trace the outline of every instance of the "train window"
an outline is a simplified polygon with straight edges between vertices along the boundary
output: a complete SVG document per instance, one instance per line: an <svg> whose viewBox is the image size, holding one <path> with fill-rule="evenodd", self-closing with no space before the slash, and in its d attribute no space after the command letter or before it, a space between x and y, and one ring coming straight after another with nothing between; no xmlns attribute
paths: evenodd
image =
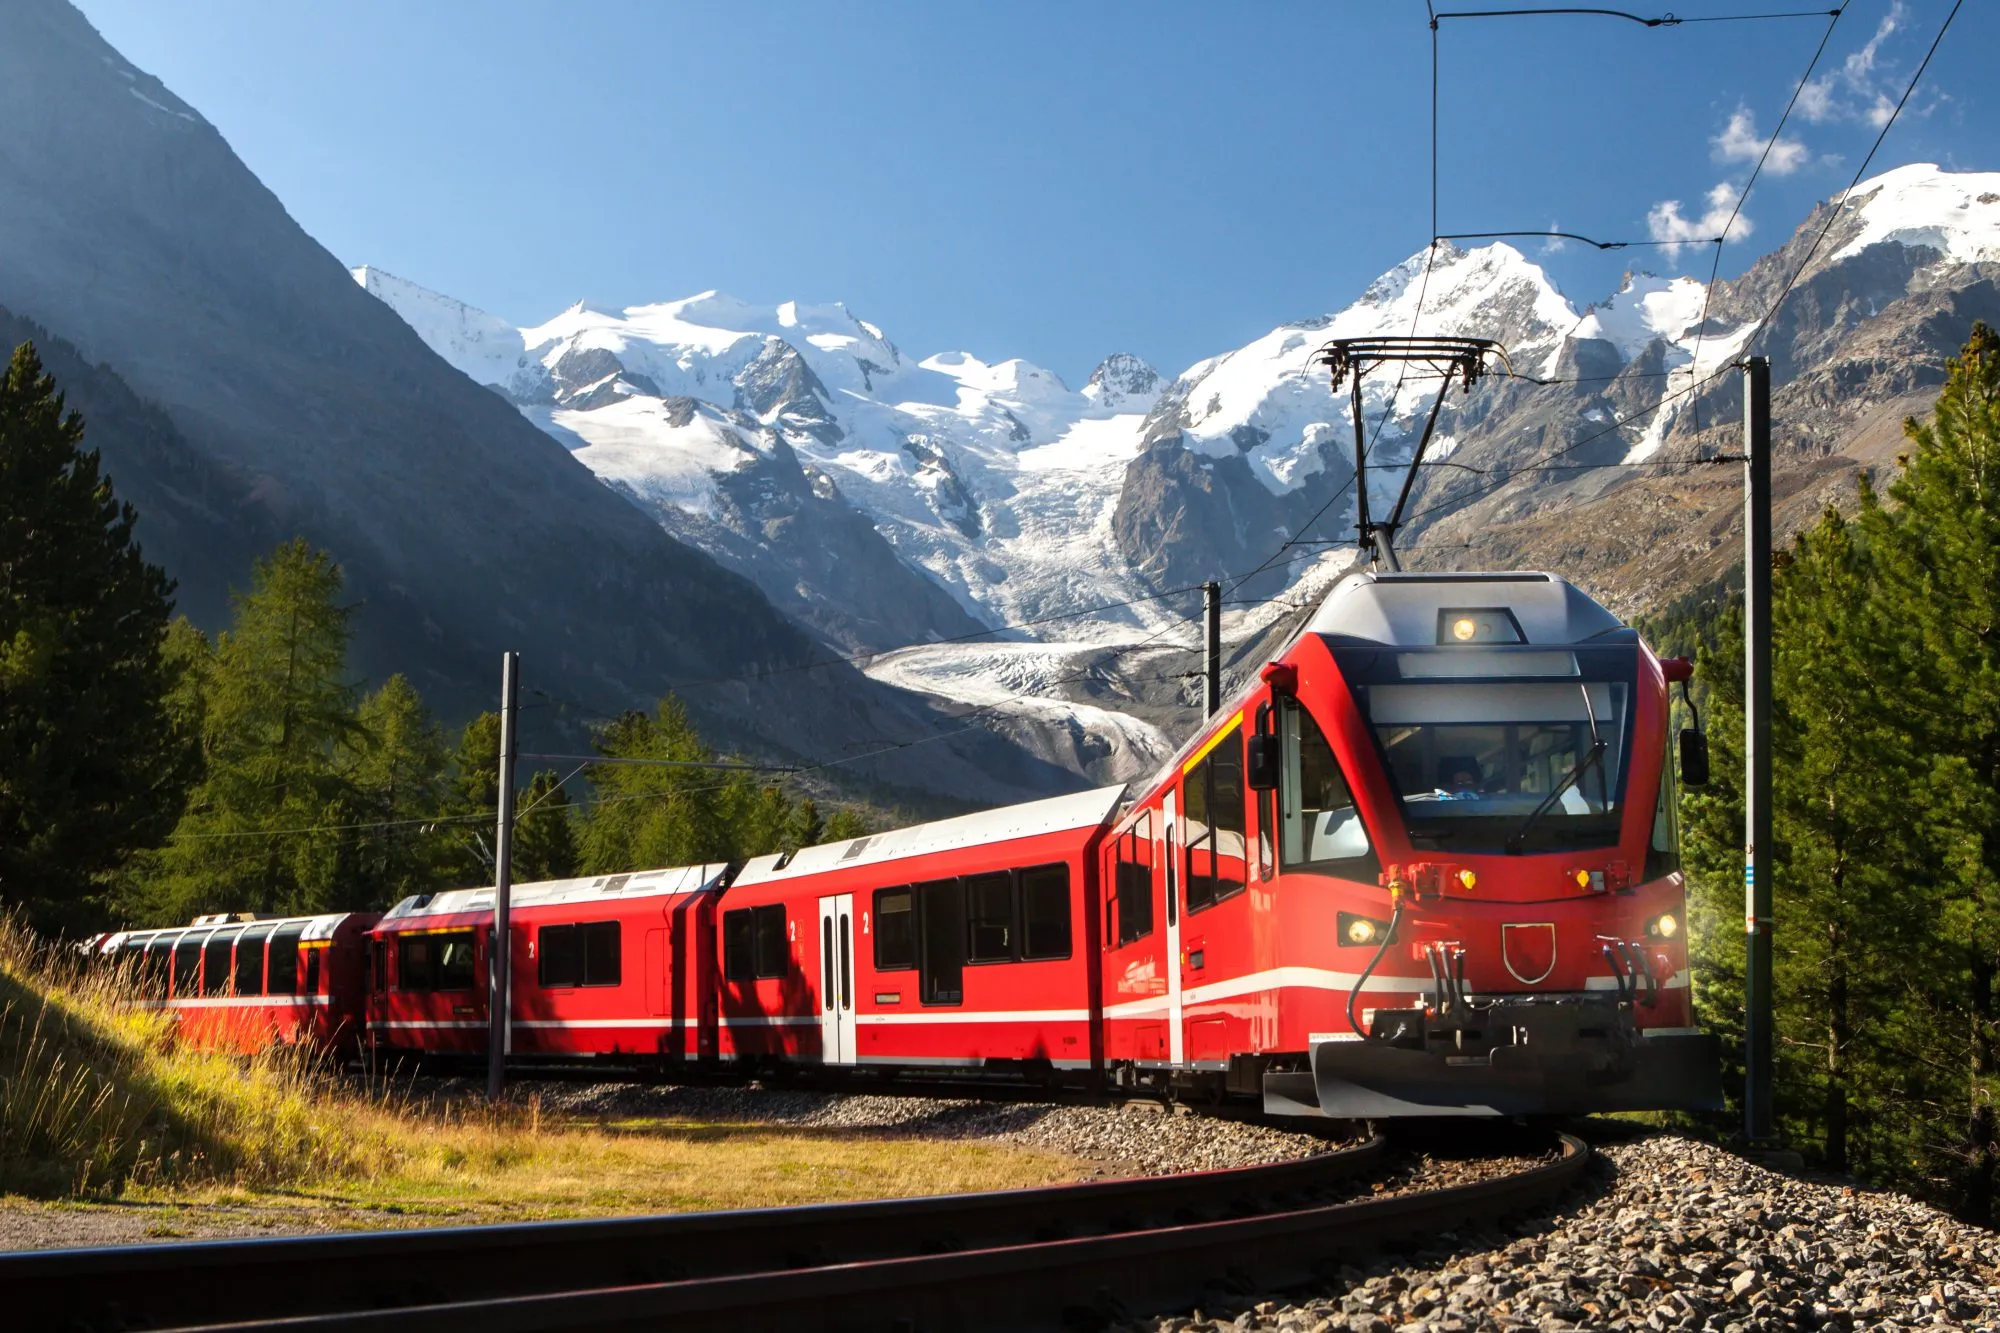
<svg viewBox="0 0 2000 1333"><path fill-rule="evenodd" d="M751 908L754 928L753 951L756 978L769 979L783 977L787 970L788 955L785 908L781 903Z"/></svg>
<svg viewBox="0 0 2000 1333"><path fill-rule="evenodd" d="M296 993L298 986L298 947L303 928L303 923L278 927L269 944L268 951L266 993L272 995L288 995Z"/></svg>
<svg viewBox="0 0 2000 1333"><path fill-rule="evenodd" d="M172 935L162 934L155 937L147 944L143 966L142 981L145 992L157 998L165 998L170 992L170 978L174 939Z"/></svg>
<svg viewBox="0 0 2000 1333"><path fill-rule="evenodd" d="M974 963L1014 961L1016 955L1014 945L1014 885L1011 873L1000 872L966 877L963 881L967 926L967 960Z"/></svg>
<svg viewBox="0 0 2000 1333"><path fill-rule="evenodd" d="M270 927L260 927L245 931L235 947L234 983L236 994L244 996L258 996L264 993L264 972L265 956Z"/></svg>
<svg viewBox="0 0 2000 1333"><path fill-rule="evenodd" d="M538 983L545 988L616 986L621 984L621 941L620 922L607 921L580 924L541 927L537 933Z"/></svg>
<svg viewBox="0 0 2000 1333"><path fill-rule="evenodd" d="M397 990L405 992L425 992L434 990L433 969L436 936L425 934L406 934L398 937Z"/></svg>
<svg viewBox="0 0 2000 1333"><path fill-rule="evenodd" d="M911 969L916 965L916 951L913 927L913 894L908 887L877 890L874 896L874 919L873 923L875 968L879 971Z"/></svg>
<svg viewBox="0 0 2000 1333"><path fill-rule="evenodd" d="M232 949L240 930L220 930L211 935L205 945L202 972L202 993L206 995L219 995L228 992L231 978Z"/></svg>
<svg viewBox="0 0 2000 1333"><path fill-rule="evenodd" d="M723 930L724 976L729 981L748 981L754 978L752 951L752 914L750 909L738 909L723 913Z"/></svg>
<svg viewBox="0 0 2000 1333"><path fill-rule="evenodd" d="M1247 880L1245 787L1243 781L1243 749L1240 724L1229 729L1212 749L1186 773L1183 785L1186 827L1185 903L1190 911L1200 910L1245 888Z"/></svg>
<svg viewBox="0 0 2000 1333"><path fill-rule="evenodd" d="M958 1004L963 1002L963 970L966 938L963 894L960 882L954 879L926 883L915 886L919 901L920 973L920 997L925 1004Z"/></svg>
<svg viewBox="0 0 2000 1333"><path fill-rule="evenodd" d="M175 946L172 969L172 990L175 995L184 996L197 994L200 974L202 935L183 935Z"/></svg>
<svg viewBox="0 0 2000 1333"><path fill-rule="evenodd" d="M1649 843L1643 878L1650 881L1680 870L1680 838L1678 824L1678 793L1671 747L1665 747L1651 838Z"/></svg>
<svg viewBox="0 0 2000 1333"><path fill-rule="evenodd" d="M322 959L326 951L323 946L307 950L305 954L306 969L303 990L308 995L317 995L320 991Z"/></svg>
<svg viewBox="0 0 2000 1333"><path fill-rule="evenodd" d="M1357 863L1363 858L1373 859L1369 839L1350 788L1326 738L1313 717L1293 697L1281 700L1280 857L1287 869L1326 863ZM1374 880L1364 865L1350 865L1352 877Z"/></svg>
<svg viewBox="0 0 2000 1333"><path fill-rule="evenodd" d="M471 991L475 984L474 935L471 930L433 936L434 943L435 989L441 991Z"/></svg>
<svg viewBox="0 0 2000 1333"><path fill-rule="evenodd" d="M1150 811L1141 816L1120 841L1120 852L1115 874L1115 941L1119 946L1131 943L1152 934L1154 897L1152 865L1153 845Z"/></svg>
<svg viewBox="0 0 2000 1333"><path fill-rule="evenodd" d="M1067 959L1071 953L1071 922L1068 867L1062 863L1023 870L1019 875L1021 915L1021 958L1029 960Z"/></svg>

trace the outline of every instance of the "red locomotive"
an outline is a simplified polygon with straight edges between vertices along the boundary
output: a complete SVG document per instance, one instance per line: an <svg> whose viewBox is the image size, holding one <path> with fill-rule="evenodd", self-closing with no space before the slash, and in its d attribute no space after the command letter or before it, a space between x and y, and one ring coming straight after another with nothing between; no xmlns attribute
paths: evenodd
<svg viewBox="0 0 2000 1333"><path fill-rule="evenodd" d="M1357 573L1341 581L1306 627L1129 804L1111 787L753 860L519 887L514 900L510 1049L519 1056L636 1058L670 1067L711 1065L978 1070L1156 1090L1260 1095L1270 1110L1349 1117L1545 1113L1719 1105L1717 1050L1691 1023L1668 691L1688 664L1661 660L1602 606L1554 575ZM374 1051L474 1055L486 1049L491 889L413 897L379 918L326 918L329 1039L363 1014ZM276 925L118 936L117 949L139 949L186 1014L229 992L225 940L277 939ZM1696 742L1683 751L1690 778L1705 760Z"/></svg>

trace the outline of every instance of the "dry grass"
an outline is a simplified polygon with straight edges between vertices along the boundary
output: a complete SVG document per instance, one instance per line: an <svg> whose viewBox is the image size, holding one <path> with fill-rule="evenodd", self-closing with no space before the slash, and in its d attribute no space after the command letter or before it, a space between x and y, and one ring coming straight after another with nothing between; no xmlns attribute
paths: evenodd
<svg viewBox="0 0 2000 1333"><path fill-rule="evenodd" d="M1080 1164L1061 1157L984 1145L670 1120L594 1120L545 1116L537 1103L494 1108L474 1101L433 1101L385 1084L365 1085L341 1076L307 1052L282 1047L251 1057L203 1053L174 1042L168 1020L135 1007L129 978L42 945L16 923L0 919L0 1194L178 1207L352 1217L383 1213L477 1220L761 1206L1021 1186L1075 1178Z"/></svg>

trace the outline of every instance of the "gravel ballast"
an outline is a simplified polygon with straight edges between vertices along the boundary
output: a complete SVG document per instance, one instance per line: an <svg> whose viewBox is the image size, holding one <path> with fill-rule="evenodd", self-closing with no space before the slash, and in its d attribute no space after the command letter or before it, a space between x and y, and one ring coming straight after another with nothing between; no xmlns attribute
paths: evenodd
<svg viewBox="0 0 2000 1333"><path fill-rule="evenodd" d="M616 1084L540 1087L534 1091L548 1110L597 1117L665 1117L694 1120L740 1120L791 1128L856 1130L934 1139L973 1139L1061 1154L1087 1162L1103 1174L1158 1174L1254 1165L1302 1158L1349 1146L1353 1140L1326 1133L1289 1130L1247 1121L1167 1111L1148 1103L1096 1106L763 1088Z"/></svg>
<svg viewBox="0 0 2000 1333"><path fill-rule="evenodd" d="M1450 1235L1406 1258L1341 1269L1338 1284L1307 1296L1219 1300L1203 1310L1132 1324L1148 1333L1200 1333L1221 1329L1313 1333L1458 1333L1462 1330L1896 1330L1918 1328L2000 1329L2000 1237L1897 1194L1783 1176L1708 1144L1664 1134L1600 1147L1588 1184L1551 1213L1522 1219L1505 1234Z"/></svg>

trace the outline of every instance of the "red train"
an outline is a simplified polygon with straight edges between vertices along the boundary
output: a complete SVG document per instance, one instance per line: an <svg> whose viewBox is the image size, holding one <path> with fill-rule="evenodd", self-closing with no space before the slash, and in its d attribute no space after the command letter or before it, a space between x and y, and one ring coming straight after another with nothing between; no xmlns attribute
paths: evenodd
<svg viewBox="0 0 2000 1333"><path fill-rule="evenodd" d="M1688 664L1661 660L1602 606L1554 575L1362 573L1345 578L1298 636L1131 801L1111 787L753 860L525 886L514 893L510 1050L519 1056L636 1058L665 1064L962 1069L1170 1090L1261 1095L1271 1110L1342 1116L1543 1113L1720 1105L1715 1042L1691 1025L1668 692ZM306 930L327 940L317 1038L395 1054L483 1053L491 889L412 897L379 918L319 918ZM107 948L171 951L171 1007L222 1006L241 970L222 951L274 940L291 922L113 937ZM245 996L239 1037L286 1029L262 993ZM1690 779L1703 763L1698 742L1683 741Z"/></svg>

